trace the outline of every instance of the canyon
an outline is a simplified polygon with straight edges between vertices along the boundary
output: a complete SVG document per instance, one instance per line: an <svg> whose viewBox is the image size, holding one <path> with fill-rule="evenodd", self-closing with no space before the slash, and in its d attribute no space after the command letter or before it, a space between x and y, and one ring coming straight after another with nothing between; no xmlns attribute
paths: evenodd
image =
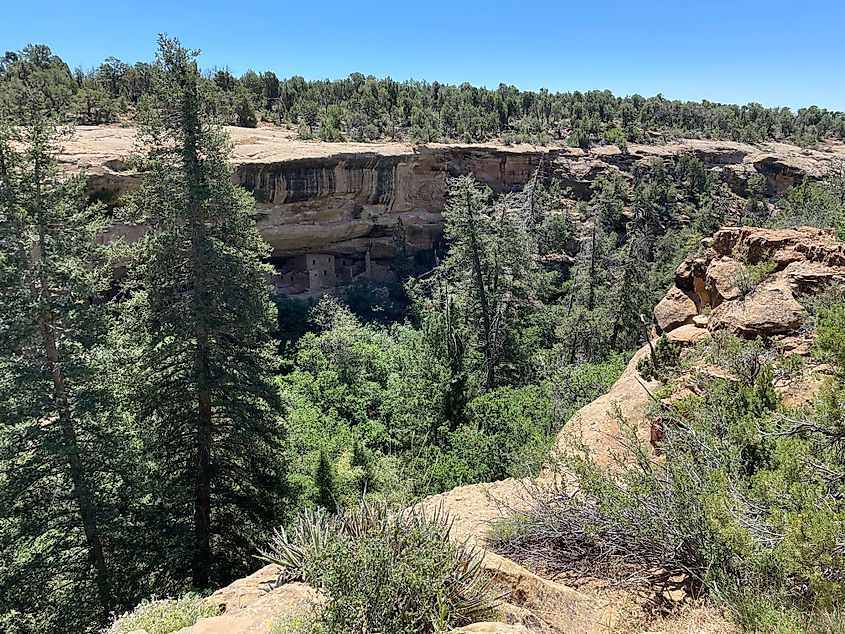
<svg viewBox="0 0 845 634"><path fill-rule="evenodd" d="M642 443L652 442L651 459L659 463L660 420L649 411L655 399L665 406L698 389L701 374L720 371L695 353L721 330L732 330L730 321L719 314L757 315L763 318L742 321L741 335L752 339L759 336L800 360L800 372L789 380L774 384L778 396L793 404L810 403L832 369L811 354L815 331L801 327L807 314L804 310L797 321L781 324L782 306L768 296L773 287L798 296L812 295L827 284L845 281L845 244L814 227L775 230L752 227L724 227L707 240L705 256L686 259L676 270L675 283L654 313L657 326L694 363L667 380L642 377L638 367L657 340L642 346L630 359L624 372L606 393L581 408L562 426L554 453L565 454L573 438L581 438L599 465L616 470L624 444L623 421L634 425ZM583 634L687 634L691 633L738 634L741 630L718 605L692 596L681 580L675 585L626 589L601 576L561 577L532 569L528 561L518 562L499 553L490 541L492 526L504 517L518 517L536 503L537 493L555 487L566 475L552 459L547 469L532 477L466 485L424 499L417 505L424 513L446 512L451 519L451 539L476 546L483 553L482 568L502 593L491 620L452 630L453 634L556 634L565 632ZM272 564L211 594L205 601L223 612L180 630L175 634L269 634L275 625L299 618L324 600L318 591L299 581L279 582L280 567ZM777 265L756 288L741 299L719 284L719 264L729 259L740 268L768 258ZM664 322L665 304L678 305L682 296L696 307L688 319ZM709 318L697 319L703 306L715 306ZM667 608L663 611L653 609L658 599ZM725 375L735 384L737 376Z"/></svg>
<svg viewBox="0 0 845 634"><path fill-rule="evenodd" d="M271 261L277 272L273 280L278 291L301 297L316 297L361 277L383 281L392 279L391 263L399 224L409 255L425 263L437 255L442 236L442 213L450 177L471 173L498 194L519 189L537 173L546 185L557 179L572 204L588 198L593 179L617 170L627 179L657 156L672 162L684 154L693 154L715 172L737 197L746 197L749 178L756 173L765 176L768 196L776 197L804 178L815 179L841 172L845 159L845 144L831 142L812 150L784 143L770 142L755 145L726 141L682 139L655 145L630 144L624 152L612 144L585 151L560 145L549 146L485 144L415 146L403 143L331 143L297 140L289 130L272 127L252 129L231 127L233 179L254 195L256 226L272 248ZM132 168L131 155L139 149L134 128L122 126L79 127L64 148L61 165L68 171L84 170L88 175L88 195L115 207L139 184L142 175ZM114 223L105 238L135 240L143 234L145 228Z"/></svg>

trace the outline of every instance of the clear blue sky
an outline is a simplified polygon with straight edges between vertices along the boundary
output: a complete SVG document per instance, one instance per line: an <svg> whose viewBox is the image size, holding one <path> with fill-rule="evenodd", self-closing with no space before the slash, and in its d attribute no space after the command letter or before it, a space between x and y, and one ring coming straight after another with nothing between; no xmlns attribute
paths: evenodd
<svg viewBox="0 0 845 634"><path fill-rule="evenodd" d="M502 82L525 89L582 90L607 88L620 95L638 93L649 96L660 92L670 98L796 106L815 105L845 111L845 1L668 0L527 1L395 0L298 0L287 2L145 0L100 2L0 0L0 49L17 50L30 42L47 44L71 66L93 67L110 54L130 62L153 59L157 32L168 32L188 47L202 49L202 67L227 66L237 75L248 69L274 71L281 77L298 74L310 79L343 77L354 71L375 75L494 86Z"/></svg>

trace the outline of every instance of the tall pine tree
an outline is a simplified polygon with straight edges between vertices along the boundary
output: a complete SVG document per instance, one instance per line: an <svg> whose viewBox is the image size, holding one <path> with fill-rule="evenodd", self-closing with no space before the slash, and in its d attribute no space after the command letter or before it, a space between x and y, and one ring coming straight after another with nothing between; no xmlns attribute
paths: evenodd
<svg viewBox="0 0 845 634"><path fill-rule="evenodd" d="M277 391L272 379L276 360L270 335L275 323L274 307L269 300L268 267L261 262L268 251L251 218L255 203L247 192L232 183L228 138L210 118L195 56L176 41L160 36L152 107L145 113L141 131L147 153L143 165L146 176L131 208L150 228L139 248L137 287L128 312L143 344L138 357L139 379L136 401L142 428L147 436L151 478L156 494L154 525L162 532L162 565L173 570L191 570L193 584L200 589L226 581L249 568L256 545L272 522L279 522L284 506L285 468L281 461L281 426L277 417Z"/></svg>
<svg viewBox="0 0 845 634"><path fill-rule="evenodd" d="M481 391L492 389L502 382L503 374L520 372L518 365L524 352L518 336L536 302L540 277L536 262L536 246L530 238L527 229L534 222L537 200L531 187L522 192L499 197L494 203L489 187L480 186L472 175L456 178L450 184L449 197L444 210L445 234L450 243L448 253L435 272L446 295L438 300L450 307L449 293L455 297L463 320L470 327L462 334L470 341L468 365L478 373Z"/></svg>
<svg viewBox="0 0 845 634"><path fill-rule="evenodd" d="M108 548L117 541L103 529L116 514L106 512L121 484L113 456L119 425L113 425L113 404L109 390L107 338L112 320L108 305L101 299L111 280L111 268L97 239L106 224L102 208L89 206L84 195L84 175L62 178L57 161L61 140L68 132L55 120L45 73L31 72L3 94L4 102L15 100L13 117L0 114L0 385L0 561L0 629L7 631L91 631L104 624L115 603Z"/></svg>

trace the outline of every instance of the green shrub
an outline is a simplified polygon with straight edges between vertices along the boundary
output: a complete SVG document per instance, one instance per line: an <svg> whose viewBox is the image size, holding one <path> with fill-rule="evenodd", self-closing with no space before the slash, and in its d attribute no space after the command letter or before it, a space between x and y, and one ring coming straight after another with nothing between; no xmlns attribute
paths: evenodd
<svg viewBox="0 0 845 634"><path fill-rule="evenodd" d="M777 269L777 263L770 259L765 259L753 265L748 265L742 268L732 279L732 283L740 292L742 296L747 295Z"/></svg>
<svg viewBox="0 0 845 634"><path fill-rule="evenodd" d="M235 113L236 125L240 127L254 128L257 127L258 120L252 100L248 94L243 93L238 95L235 107Z"/></svg>
<svg viewBox="0 0 845 634"><path fill-rule="evenodd" d="M278 530L261 558L283 567L289 577L303 580L322 592L327 599L317 618L330 633L373 631L410 634L441 631L488 617L493 603L491 581L481 572L481 554L466 544L452 542L449 538L451 523L441 510L427 516L416 510L391 512L386 505L370 505L363 502L358 509L341 515L330 515L320 511L307 511L301 514L290 531Z"/></svg>
<svg viewBox="0 0 845 634"><path fill-rule="evenodd" d="M777 204L777 211L770 224L776 227L814 226L824 229L834 229L840 239L845 238L845 198L842 193L845 189L845 179L839 176L816 182L806 179L799 185L789 188Z"/></svg>
<svg viewBox="0 0 845 634"><path fill-rule="evenodd" d="M740 381L697 377L697 394L655 407L655 421L664 432L655 445L662 458L654 461L653 448L638 437L636 428L619 419L624 432L611 469L595 463L586 447L576 445L560 458L572 479L563 486L533 490L533 508L493 529L490 539L497 551L547 571L606 575L621 582L632 579L647 580L653 587L682 575L693 592L709 593L726 604L735 621L749 632L806 632L841 631L842 619L834 609L845 599L845 461L842 456L845 392L839 380L830 379L819 394L815 411L784 411L773 385L776 368L789 370L789 364L759 342L731 342L719 337L703 350L703 359L733 367ZM842 332L840 324L831 318L830 337ZM822 338L824 351L839 349Z"/></svg>
<svg viewBox="0 0 845 634"><path fill-rule="evenodd" d="M765 366L773 364L777 361L777 350L773 347L767 347L760 337L751 341L741 340L726 331L717 331L704 347L701 361L720 367L736 376L743 385L754 385L758 375Z"/></svg>
<svg viewBox="0 0 845 634"><path fill-rule="evenodd" d="M824 359L835 365L839 371L845 370L845 304L837 304L819 311L817 318L817 330L815 342L819 355Z"/></svg>
<svg viewBox="0 0 845 634"><path fill-rule="evenodd" d="M627 139L623 131L616 127L614 127L607 130L603 133L603 138L606 143L617 145L622 153L626 155L628 148L628 144Z"/></svg>
<svg viewBox="0 0 845 634"><path fill-rule="evenodd" d="M680 358L680 351L677 345L672 342L665 333L659 338L650 355L639 360L637 366L638 372L646 379L657 379L664 380L669 372L678 365Z"/></svg>
<svg viewBox="0 0 845 634"><path fill-rule="evenodd" d="M589 151L591 140L591 135L587 129L579 126L574 128L570 134L568 141L571 147L578 147L585 151Z"/></svg>
<svg viewBox="0 0 845 634"><path fill-rule="evenodd" d="M210 605L201 597L195 594L188 594L178 599L165 599L144 601L133 610L117 618L115 622L107 629L107 634L125 634L137 630L144 630L150 634L168 634L185 627L193 625L198 619L216 616L221 612L216 606Z"/></svg>
<svg viewBox="0 0 845 634"><path fill-rule="evenodd" d="M784 604L781 597L746 589L740 590L731 589L722 597L722 601L728 605L731 619L746 632L774 634L794 634L804 631L802 624L804 619L802 613L794 605Z"/></svg>

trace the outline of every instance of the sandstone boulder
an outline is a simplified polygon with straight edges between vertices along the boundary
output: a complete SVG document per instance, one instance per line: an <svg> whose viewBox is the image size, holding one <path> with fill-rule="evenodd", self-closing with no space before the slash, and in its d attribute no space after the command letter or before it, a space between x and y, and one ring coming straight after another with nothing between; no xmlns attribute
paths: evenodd
<svg viewBox="0 0 845 634"><path fill-rule="evenodd" d="M706 269L705 286L708 294L709 304L715 307L726 301L737 299L741 294L735 282L744 270L744 266L736 260L726 256L713 260Z"/></svg>
<svg viewBox="0 0 845 634"><path fill-rule="evenodd" d="M751 264L755 264L764 259L771 258L778 262L794 261L800 258L833 266L845 266L845 244L837 240L826 231L813 227L802 227L778 229L771 229L744 226L720 229L713 237L713 249L720 255L737 257L741 255Z"/></svg>
<svg viewBox="0 0 845 634"><path fill-rule="evenodd" d="M693 344L711 339L711 333L707 330L694 324L686 324L668 333L668 337L671 341L682 345L687 344Z"/></svg>
<svg viewBox="0 0 845 634"><path fill-rule="evenodd" d="M696 258L694 259L688 259L681 263L676 270L675 275L675 285L682 290L686 292L691 292L695 290L695 279L704 277L707 265L706 259L702 258Z"/></svg>
<svg viewBox="0 0 845 634"><path fill-rule="evenodd" d="M722 228L713 237L702 241L705 254L688 259L677 268L675 275L676 285L658 305L654 315L657 321L670 319L668 308L683 301L678 294L679 289L700 309L709 306L714 310L710 316L694 315L691 322L703 330L728 330L746 338L765 337L787 333L799 327L806 313L796 297L814 294L832 283L845 283L845 244L826 231L811 227L772 229L745 226ZM748 273L744 262L754 265L764 261L774 261L773 272L744 298L738 286L740 279Z"/></svg>
<svg viewBox="0 0 845 634"><path fill-rule="evenodd" d="M658 304L653 312L658 332L667 332L686 324L692 323L693 318L698 314L698 310L692 299L675 285Z"/></svg>
<svg viewBox="0 0 845 634"><path fill-rule="evenodd" d="M700 328L706 328L708 324L709 320L709 315L698 315L693 318L693 324Z"/></svg>
<svg viewBox="0 0 845 634"><path fill-rule="evenodd" d="M209 618L200 619L192 626L179 630L174 634L265 634L271 631L275 623L282 619L290 618L307 610L312 606L320 603L321 599L317 592L308 585L301 583L289 583L267 591L240 608L230 607L221 615ZM248 600L249 593L242 594L236 593L241 600ZM241 580L235 584L246 585Z"/></svg>
<svg viewBox="0 0 845 634"><path fill-rule="evenodd" d="M798 251L788 248L782 248L775 251L772 257L777 266L777 269L781 270L792 263L806 260L805 255Z"/></svg>
<svg viewBox="0 0 845 634"><path fill-rule="evenodd" d="M796 293L811 294L831 283L845 283L845 267L833 267L823 263L806 260L791 262L782 272Z"/></svg>
<svg viewBox="0 0 845 634"><path fill-rule="evenodd" d="M806 315L806 309L794 298L791 286L785 277L780 276L763 282L742 299L723 303L715 309L710 316L708 327L711 331L726 330L738 336L747 338L766 337L787 333L798 328Z"/></svg>
<svg viewBox="0 0 845 634"><path fill-rule="evenodd" d="M625 370L608 392L578 410L566 423L557 438L557 450L562 453L570 451L572 438L577 438L590 447L591 455L596 462L604 466L614 465L614 457L622 448L622 438L625 436L621 420L637 425L641 439L646 442L648 436L647 411L652 402L650 394L661 384L656 380L644 381L640 375L637 366L640 360L649 355L649 345L643 345L632 357Z"/></svg>
<svg viewBox="0 0 845 634"><path fill-rule="evenodd" d="M607 601L592 597L557 582L542 578L507 558L488 552L484 556L483 568L505 592L504 600L513 605L524 608L543 622L560 631L587 634L604 631L612 627L616 613Z"/></svg>

